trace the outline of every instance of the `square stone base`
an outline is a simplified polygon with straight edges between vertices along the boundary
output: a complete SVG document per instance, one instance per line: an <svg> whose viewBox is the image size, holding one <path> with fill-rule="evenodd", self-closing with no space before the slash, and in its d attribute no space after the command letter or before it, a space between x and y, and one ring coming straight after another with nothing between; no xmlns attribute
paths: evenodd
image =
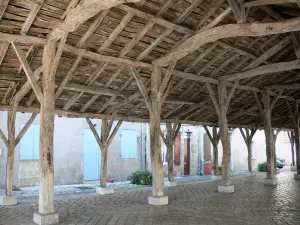
<svg viewBox="0 0 300 225"><path fill-rule="evenodd" d="M0 196L0 205L5 206L9 206L18 204L17 203L17 197L15 196L7 196L3 195L5 196Z"/></svg>
<svg viewBox="0 0 300 225"><path fill-rule="evenodd" d="M168 187L172 187L177 186L177 182L175 181L164 181L164 186Z"/></svg>
<svg viewBox="0 0 300 225"><path fill-rule="evenodd" d="M222 176L221 175L217 176L213 175L211 177L212 180L221 180L222 178Z"/></svg>
<svg viewBox="0 0 300 225"><path fill-rule="evenodd" d="M297 167L295 166L291 166L290 169L292 171L297 171Z"/></svg>
<svg viewBox="0 0 300 225"><path fill-rule="evenodd" d="M218 188L218 192L223 193L234 193L234 185L219 185Z"/></svg>
<svg viewBox="0 0 300 225"><path fill-rule="evenodd" d="M294 179L299 180L300 180L300 174L294 174Z"/></svg>
<svg viewBox="0 0 300 225"><path fill-rule="evenodd" d="M33 219L34 223L41 225L43 225L58 224L59 222L59 218L58 213L44 214L42 214L35 212L33 216Z"/></svg>
<svg viewBox="0 0 300 225"><path fill-rule="evenodd" d="M158 197L149 196L148 199L148 204L153 205L167 205L168 203L168 196L164 196Z"/></svg>
<svg viewBox="0 0 300 225"><path fill-rule="evenodd" d="M114 193L114 189L110 188L108 188L96 187L96 193L101 195L105 195L112 194Z"/></svg>
<svg viewBox="0 0 300 225"><path fill-rule="evenodd" d="M278 178L265 178L263 183L266 185L277 185L278 184L277 179Z"/></svg>

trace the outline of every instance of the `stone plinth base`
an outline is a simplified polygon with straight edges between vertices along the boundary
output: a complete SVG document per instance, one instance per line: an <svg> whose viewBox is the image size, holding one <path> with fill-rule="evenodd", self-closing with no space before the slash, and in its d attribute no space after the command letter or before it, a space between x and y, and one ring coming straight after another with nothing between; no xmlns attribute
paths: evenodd
<svg viewBox="0 0 300 225"><path fill-rule="evenodd" d="M112 194L114 193L114 189L110 188L108 188L96 187L96 193L101 195L105 195Z"/></svg>
<svg viewBox="0 0 300 225"><path fill-rule="evenodd" d="M148 199L148 204L153 205L167 205L168 203L168 196L163 196L159 197L149 196Z"/></svg>
<svg viewBox="0 0 300 225"><path fill-rule="evenodd" d="M278 184L277 179L278 178L265 178L263 183L266 185L277 185Z"/></svg>
<svg viewBox="0 0 300 225"><path fill-rule="evenodd" d="M222 185L218 186L218 192L223 193L234 193L234 185Z"/></svg>
<svg viewBox="0 0 300 225"><path fill-rule="evenodd" d="M297 171L297 167L295 166L291 166L290 169L292 171Z"/></svg>
<svg viewBox="0 0 300 225"><path fill-rule="evenodd" d="M35 213L34 212L33 219L34 223L41 225L43 225L58 224L59 222L59 218L58 213L45 214Z"/></svg>
<svg viewBox="0 0 300 225"><path fill-rule="evenodd" d="M0 196L0 205L5 206L9 206L18 204L17 203L17 197L15 196L7 196L3 195L5 196Z"/></svg>
<svg viewBox="0 0 300 225"><path fill-rule="evenodd" d="M221 175L217 176L213 175L211 177L212 180L221 180L222 178L222 176Z"/></svg>
<svg viewBox="0 0 300 225"><path fill-rule="evenodd" d="M177 182L175 181L164 181L164 186L168 187L172 187L177 186Z"/></svg>
<svg viewBox="0 0 300 225"><path fill-rule="evenodd" d="M294 179L299 180L300 180L300 174L294 174Z"/></svg>

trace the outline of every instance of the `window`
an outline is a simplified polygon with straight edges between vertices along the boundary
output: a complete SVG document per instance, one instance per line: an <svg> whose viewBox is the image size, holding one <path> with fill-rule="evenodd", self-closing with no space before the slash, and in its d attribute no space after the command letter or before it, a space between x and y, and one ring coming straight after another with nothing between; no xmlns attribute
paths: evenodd
<svg viewBox="0 0 300 225"><path fill-rule="evenodd" d="M40 125L31 125L21 140L20 145L20 160L30 160L39 159L39 147L40 129ZM25 125L26 124L22 124L21 128L23 128Z"/></svg>
<svg viewBox="0 0 300 225"><path fill-rule="evenodd" d="M122 130L121 133L121 158L137 158L137 131L131 130Z"/></svg>

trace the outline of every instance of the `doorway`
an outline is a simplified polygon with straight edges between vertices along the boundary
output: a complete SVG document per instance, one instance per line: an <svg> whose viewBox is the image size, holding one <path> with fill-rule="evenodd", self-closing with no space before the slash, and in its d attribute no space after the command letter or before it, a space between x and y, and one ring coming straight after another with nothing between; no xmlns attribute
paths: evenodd
<svg viewBox="0 0 300 225"><path fill-rule="evenodd" d="M85 182L86 181L93 180L99 180L100 178L101 151L99 145L98 145L94 136L91 130L92 129L85 129L84 132L84 159L83 161L84 173L83 173ZM97 132L100 133L99 129Z"/></svg>

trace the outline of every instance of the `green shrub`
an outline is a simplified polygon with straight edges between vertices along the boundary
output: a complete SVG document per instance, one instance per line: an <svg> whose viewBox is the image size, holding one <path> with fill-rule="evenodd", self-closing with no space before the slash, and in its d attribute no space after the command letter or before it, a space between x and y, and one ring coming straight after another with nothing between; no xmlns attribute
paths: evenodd
<svg viewBox="0 0 300 225"><path fill-rule="evenodd" d="M257 168L259 172L266 172L267 167L267 163L265 162L263 163L258 164Z"/></svg>
<svg viewBox="0 0 300 225"><path fill-rule="evenodd" d="M133 173L132 174L132 182L133 184L142 185L152 185L152 173L150 171L144 170L139 170Z"/></svg>

